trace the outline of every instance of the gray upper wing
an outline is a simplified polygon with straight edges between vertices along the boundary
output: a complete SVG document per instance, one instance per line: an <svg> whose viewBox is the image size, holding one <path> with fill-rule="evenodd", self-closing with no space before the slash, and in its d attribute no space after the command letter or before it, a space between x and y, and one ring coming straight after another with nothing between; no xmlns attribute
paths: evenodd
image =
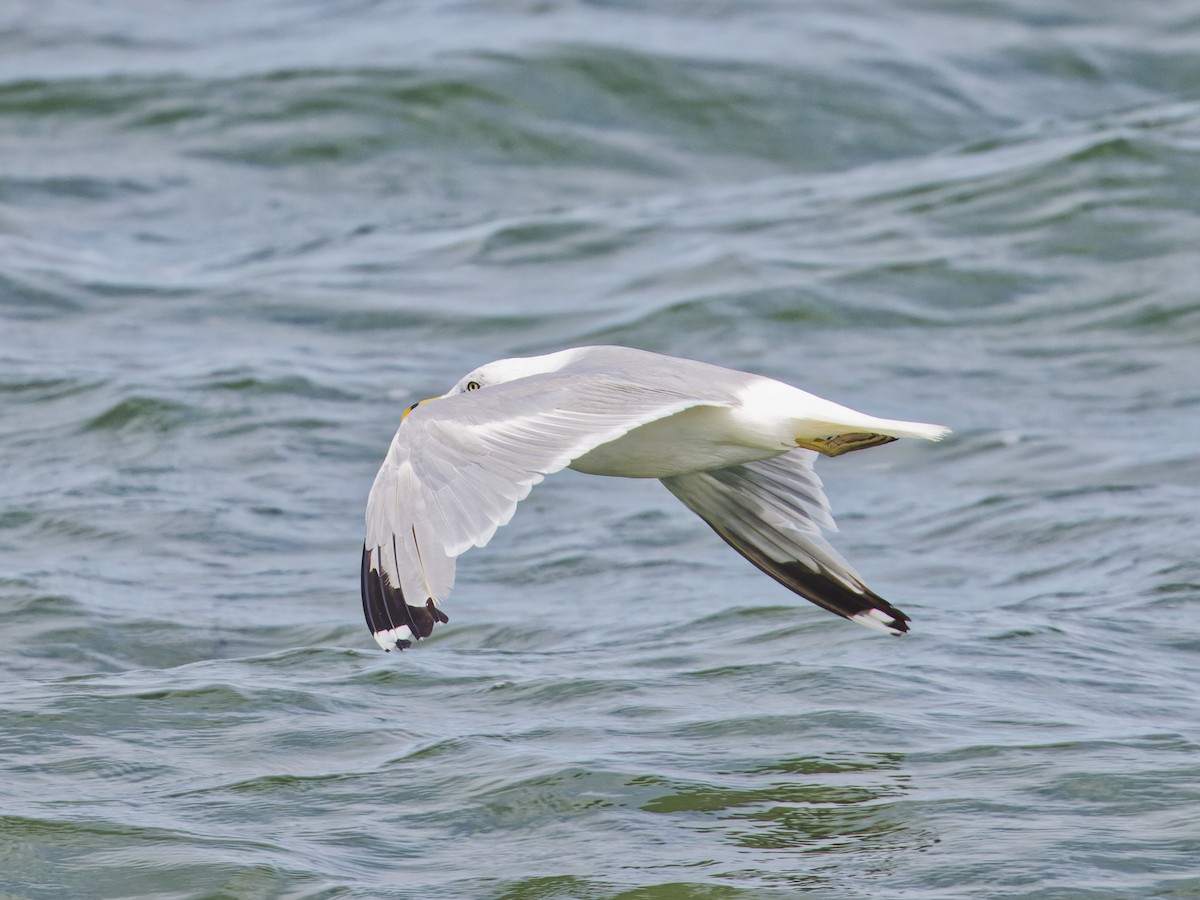
<svg viewBox="0 0 1200 900"><path fill-rule="evenodd" d="M370 492L366 513L364 577L382 575L389 587L400 590L413 604L446 597L454 582L454 558L469 548L486 544L498 527L508 522L518 504L543 477L567 466L575 458L639 426L697 405L728 406L733 402L728 395L712 396L597 376L563 372L537 375L427 402L413 410L400 425Z"/></svg>

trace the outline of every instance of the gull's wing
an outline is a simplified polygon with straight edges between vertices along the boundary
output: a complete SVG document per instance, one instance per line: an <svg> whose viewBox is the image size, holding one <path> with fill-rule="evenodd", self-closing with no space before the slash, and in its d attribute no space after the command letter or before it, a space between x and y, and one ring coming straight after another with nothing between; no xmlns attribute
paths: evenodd
<svg viewBox="0 0 1200 900"><path fill-rule="evenodd" d="M506 524L534 484L591 450L643 425L695 406L733 406L734 399L701 396L619 380L551 372L429 401L410 411L398 429L368 497L361 581L364 612L376 640L386 650L429 635L436 621L446 621L435 602L446 597L454 584L455 558L472 546L484 546L501 525Z"/></svg>
<svg viewBox="0 0 1200 900"><path fill-rule="evenodd" d="M754 565L797 594L834 613L887 633L897 634L907 631L909 617L869 590L851 566L822 536L821 529L836 530L819 478L812 466L817 453L807 450L795 450L774 458L727 468L661 479L674 495L709 524L717 534Z"/></svg>

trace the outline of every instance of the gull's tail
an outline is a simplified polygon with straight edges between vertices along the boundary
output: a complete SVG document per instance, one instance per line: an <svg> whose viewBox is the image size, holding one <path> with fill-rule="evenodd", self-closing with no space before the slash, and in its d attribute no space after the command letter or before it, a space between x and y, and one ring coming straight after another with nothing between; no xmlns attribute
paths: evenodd
<svg viewBox="0 0 1200 900"><path fill-rule="evenodd" d="M934 441L939 441L952 431L948 427L934 424L882 419L876 419L871 430L877 433L886 435L893 438L913 438Z"/></svg>
<svg viewBox="0 0 1200 900"><path fill-rule="evenodd" d="M814 449L822 449L821 443L840 436L849 436L860 439L853 442L854 446L839 452L887 443L887 439L910 438L938 441L950 433L950 429L936 424L890 419L872 416L790 386L771 384L756 391L753 397L755 405L770 406L779 411L785 410L789 420L790 433L799 446L808 446ZM874 436L873 442L865 439Z"/></svg>
<svg viewBox="0 0 1200 900"><path fill-rule="evenodd" d="M826 415L799 420L795 425L797 439L824 438L848 434L875 434L893 439L910 438L938 441L950 433L950 429L940 425L879 418L847 410L849 414L836 416Z"/></svg>

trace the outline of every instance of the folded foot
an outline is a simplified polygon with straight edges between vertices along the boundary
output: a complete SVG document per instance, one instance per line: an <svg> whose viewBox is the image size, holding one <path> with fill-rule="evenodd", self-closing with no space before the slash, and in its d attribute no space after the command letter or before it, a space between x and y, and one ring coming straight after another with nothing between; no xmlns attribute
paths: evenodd
<svg viewBox="0 0 1200 900"><path fill-rule="evenodd" d="M843 454L884 444L895 441L896 437L873 433L850 433L809 440L797 440L797 446L815 450L829 457L835 457Z"/></svg>

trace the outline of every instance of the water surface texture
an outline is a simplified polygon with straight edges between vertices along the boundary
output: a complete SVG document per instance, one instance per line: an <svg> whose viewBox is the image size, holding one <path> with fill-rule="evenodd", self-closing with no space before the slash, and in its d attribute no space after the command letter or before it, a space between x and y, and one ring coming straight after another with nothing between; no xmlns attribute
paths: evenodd
<svg viewBox="0 0 1200 900"><path fill-rule="evenodd" d="M1135 898L1200 896L1200 16L1194 3L706 0L94 2L13 0L0 13L0 890L5 898L851 898ZM819 465L842 529L834 541L879 593L913 615L911 635L891 640L819 611L755 571L656 484L561 474L540 485L489 547L462 558L448 626L404 655L378 651L361 621L358 578L364 497L405 405L443 390L481 361L587 343L627 344L770 374L876 415L947 423L956 433L941 445L902 442Z"/></svg>

